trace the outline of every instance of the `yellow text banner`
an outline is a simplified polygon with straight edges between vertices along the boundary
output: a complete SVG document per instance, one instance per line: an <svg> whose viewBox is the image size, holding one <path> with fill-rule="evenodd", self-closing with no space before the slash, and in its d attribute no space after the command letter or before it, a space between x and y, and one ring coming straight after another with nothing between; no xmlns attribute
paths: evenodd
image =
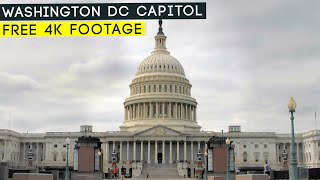
<svg viewBox="0 0 320 180"><path fill-rule="evenodd" d="M0 23L0 37L69 37L76 36L74 37L91 36L145 36L145 22L9 22L7 23Z"/></svg>

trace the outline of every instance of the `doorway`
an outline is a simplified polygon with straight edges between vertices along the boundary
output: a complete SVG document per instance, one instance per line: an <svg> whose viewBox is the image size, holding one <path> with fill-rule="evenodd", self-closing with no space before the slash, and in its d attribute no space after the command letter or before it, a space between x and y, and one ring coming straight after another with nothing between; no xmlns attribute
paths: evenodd
<svg viewBox="0 0 320 180"><path fill-rule="evenodd" d="M158 162L159 164L162 163L162 153L158 153Z"/></svg>

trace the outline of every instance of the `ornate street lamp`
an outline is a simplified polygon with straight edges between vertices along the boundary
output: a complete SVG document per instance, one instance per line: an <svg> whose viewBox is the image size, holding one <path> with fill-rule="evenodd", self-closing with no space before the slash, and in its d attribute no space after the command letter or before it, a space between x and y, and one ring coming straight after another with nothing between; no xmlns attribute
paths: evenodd
<svg viewBox="0 0 320 180"><path fill-rule="evenodd" d="M102 179L101 178L101 153L99 149L98 154L99 158L98 163L98 180Z"/></svg>
<svg viewBox="0 0 320 180"><path fill-rule="evenodd" d="M288 155L286 151L284 150L282 154L283 160L283 169L287 169L288 167L287 163Z"/></svg>
<svg viewBox="0 0 320 180"><path fill-rule="evenodd" d="M67 152L66 165L65 176L65 180L69 180L69 171L68 158L68 154L69 146L71 142L71 141L69 137L67 137L66 142Z"/></svg>
<svg viewBox="0 0 320 180"><path fill-rule="evenodd" d="M230 153L231 145L233 141L229 141L231 140L228 138L226 139L227 149L227 175L226 180L230 180Z"/></svg>
<svg viewBox="0 0 320 180"><path fill-rule="evenodd" d="M208 163L207 165L208 161L208 149L206 149L204 154L206 162L205 173L205 180L208 180Z"/></svg>
<svg viewBox="0 0 320 180"><path fill-rule="evenodd" d="M291 174L290 172L291 178L289 179L294 180L298 180L297 162L296 155L295 135L294 132L294 117L293 113L295 112L296 107L296 103L293 97L290 97L290 99L288 103L288 107L289 111L291 114L291 132L292 136L291 143Z"/></svg>
<svg viewBox="0 0 320 180"><path fill-rule="evenodd" d="M31 168L32 164L32 163L34 155L31 148L30 150L29 148L29 152L27 153L28 159L28 166L30 166Z"/></svg>
<svg viewBox="0 0 320 180"><path fill-rule="evenodd" d="M197 154L198 162L198 164L196 168L196 172L198 175L198 179L201 180L201 174L203 173L202 160L202 154L200 148Z"/></svg>

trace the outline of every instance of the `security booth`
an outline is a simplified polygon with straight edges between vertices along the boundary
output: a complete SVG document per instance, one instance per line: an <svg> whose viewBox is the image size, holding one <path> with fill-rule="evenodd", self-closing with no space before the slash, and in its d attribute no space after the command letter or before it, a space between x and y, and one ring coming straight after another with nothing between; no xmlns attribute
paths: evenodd
<svg viewBox="0 0 320 180"><path fill-rule="evenodd" d="M227 164L229 160L229 172L234 172L235 170L235 162L234 149L232 146L232 142L231 140L229 146L226 142L227 138L222 136L220 137L212 136L207 143L208 156L207 160L206 167L208 170L208 172L219 173L226 173L227 171Z"/></svg>
<svg viewBox="0 0 320 180"><path fill-rule="evenodd" d="M74 171L90 173L90 172L94 172L99 170L99 158L103 159L103 155L102 153L100 157L98 153L99 152L101 148L101 144L102 144L99 138L95 137L87 136L89 137L84 136L80 137L79 137L74 149ZM102 165L103 163L100 164L100 169L102 169Z"/></svg>

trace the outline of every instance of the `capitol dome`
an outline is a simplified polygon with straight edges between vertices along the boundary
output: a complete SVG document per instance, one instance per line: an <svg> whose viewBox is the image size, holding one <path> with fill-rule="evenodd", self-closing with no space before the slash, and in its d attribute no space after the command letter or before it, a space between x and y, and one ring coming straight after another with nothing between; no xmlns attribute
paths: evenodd
<svg viewBox="0 0 320 180"><path fill-rule="evenodd" d="M135 77L130 85L130 96L124 101L125 117L124 123L120 127L120 131L140 131L160 125L180 131L199 131L201 127L197 125L196 114L197 103L195 99L191 97L191 85L185 75L183 67L179 61L170 54L166 47L166 37L162 29L162 22L160 19L159 24L159 30L155 38L155 49L149 56L142 61L137 70Z"/></svg>

